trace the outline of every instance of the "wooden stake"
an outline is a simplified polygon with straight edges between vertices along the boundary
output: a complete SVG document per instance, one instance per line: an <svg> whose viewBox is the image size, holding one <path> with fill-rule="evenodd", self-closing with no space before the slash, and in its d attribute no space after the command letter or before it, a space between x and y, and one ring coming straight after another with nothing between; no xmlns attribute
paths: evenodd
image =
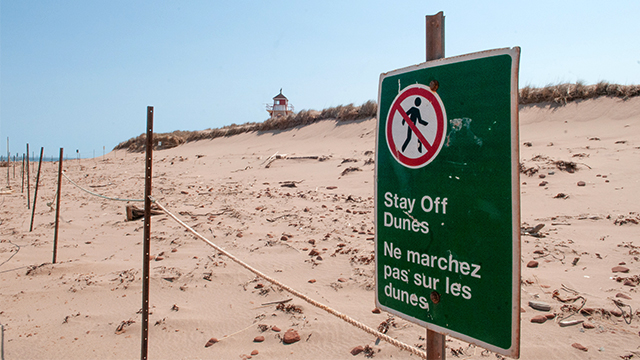
<svg viewBox="0 0 640 360"><path fill-rule="evenodd" d="M35 213L37 196L39 180L42 161L44 148L42 146L41 149L38 167L36 182L34 193L34 197L33 204L31 220L30 229L29 231L31 232L33 228L34 217Z"/></svg>
<svg viewBox="0 0 640 360"><path fill-rule="evenodd" d="M141 359L146 360L148 355L148 350L149 296L149 272L150 250L150 233L151 211L151 193L153 142L153 106L147 106L147 122L146 145L145 198L144 236L143 255L143 286L142 321L141 354Z"/></svg>
<svg viewBox="0 0 640 360"><path fill-rule="evenodd" d="M444 15L442 11L434 15L426 16L426 60L429 61L444 58L445 54L444 49ZM427 329L426 334L427 360L444 360L446 357L446 336L431 330Z"/></svg>
<svg viewBox="0 0 640 360"><path fill-rule="evenodd" d="M56 203L55 226L54 235L53 254L53 258L52 263L55 264L57 259L57 245L58 239L59 217L60 210L61 188L61 182L63 163L63 148L60 148L59 163L58 175L57 194Z"/></svg>

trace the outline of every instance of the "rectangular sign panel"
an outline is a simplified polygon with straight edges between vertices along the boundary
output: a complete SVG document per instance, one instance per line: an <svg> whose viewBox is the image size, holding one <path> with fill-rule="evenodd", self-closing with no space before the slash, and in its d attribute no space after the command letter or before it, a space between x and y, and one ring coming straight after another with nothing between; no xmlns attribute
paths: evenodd
<svg viewBox="0 0 640 360"><path fill-rule="evenodd" d="M518 84L519 48L494 50L434 61L382 74L379 85L375 191L376 239L376 303L378 307L437 332L450 335L511 357L519 357L520 309L520 221L518 133Z"/></svg>

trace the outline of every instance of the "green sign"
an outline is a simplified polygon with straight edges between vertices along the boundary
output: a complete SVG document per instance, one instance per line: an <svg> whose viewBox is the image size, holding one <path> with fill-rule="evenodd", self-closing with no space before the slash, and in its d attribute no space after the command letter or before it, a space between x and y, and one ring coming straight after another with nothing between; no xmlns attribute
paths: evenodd
<svg viewBox="0 0 640 360"><path fill-rule="evenodd" d="M519 357L520 295L520 243L519 174L517 104L519 48L494 50L438 60L382 74L380 78L376 157L376 302L378 307L440 333L447 334L508 356Z"/></svg>

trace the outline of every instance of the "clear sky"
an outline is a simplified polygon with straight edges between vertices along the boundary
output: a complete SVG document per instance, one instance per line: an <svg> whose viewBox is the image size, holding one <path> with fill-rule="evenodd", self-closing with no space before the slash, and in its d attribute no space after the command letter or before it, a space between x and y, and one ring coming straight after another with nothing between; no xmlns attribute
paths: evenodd
<svg viewBox="0 0 640 360"><path fill-rule="evenodd" d="M234 123L261 122L268 118L265 106L281 89L297 110L322 108L377 99L379 74L425 61L425 17L444 10L446 57L502 47L521 46L520 86L538 86L566 82L640 84L640 1L545 0L531 1L374 1L214 1L58 0L54 1L0 0L0 151L6 158L7 136L12 154L24 154L26 142L37 156L42 146L46 157L58 155L61 146L72 158L78 149L82 157L101 156L104 145L108 153L118 143L145 132L147 105L155 106L154 132L215 128Z"/></svg>

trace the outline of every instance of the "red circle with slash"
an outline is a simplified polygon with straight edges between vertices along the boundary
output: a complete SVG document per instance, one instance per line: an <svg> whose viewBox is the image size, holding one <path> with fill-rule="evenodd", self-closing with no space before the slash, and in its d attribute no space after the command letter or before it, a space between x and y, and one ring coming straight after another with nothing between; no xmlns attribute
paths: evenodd
<svg viewBox="0 0 640 360"><path fill-rule="evenodd" d="M439 96L429 88L420 84L416 84L405 88L395 99L390 108L387 120L386 129L386 136L388 146L395 159L403 165L410 168L419 168L428 164L433 161L441 149L445 138L447 122L445 109ZM431 130L427 135L425 128L420 129L410 118L407 114L407 110L402 107L402 103L409 97L418 97L426 104L420 108L426 108L433 118L429 119L429 124L433 124L436 128L435 131ZM417 156L408 155L398 147L394 138L394 132L401 131L405 131L403 126L393 126L397 122L402 122L403 119L417 139L425 148L425 153ZM432 141L427 140L428 136ZM396 116L398 113L400 117Z"/></svg>

